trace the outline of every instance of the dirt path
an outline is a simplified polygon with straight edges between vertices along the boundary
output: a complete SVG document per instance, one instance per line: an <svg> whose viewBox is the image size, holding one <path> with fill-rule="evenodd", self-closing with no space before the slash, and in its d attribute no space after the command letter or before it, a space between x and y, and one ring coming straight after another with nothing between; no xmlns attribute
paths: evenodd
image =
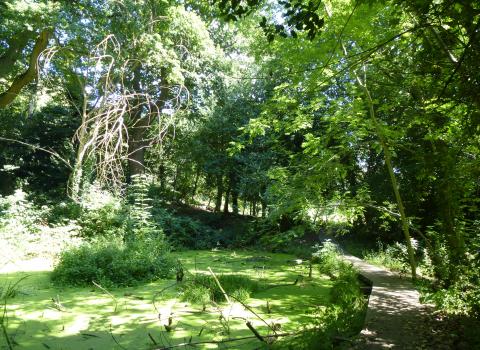
<svg viewBox="0 0 480 350"><path fill-rule="evenodd" d="M419 302L419 293L407 278L402 278L398 275L381 268L371 265L360 259L350 255L345 255L345 259L351 262L363 276L369 279L373 284L368 306L364 327L361 333L361 340L351 348L358 349L431 349L429 342L431 331L428 320L431 308Z"/></svg>

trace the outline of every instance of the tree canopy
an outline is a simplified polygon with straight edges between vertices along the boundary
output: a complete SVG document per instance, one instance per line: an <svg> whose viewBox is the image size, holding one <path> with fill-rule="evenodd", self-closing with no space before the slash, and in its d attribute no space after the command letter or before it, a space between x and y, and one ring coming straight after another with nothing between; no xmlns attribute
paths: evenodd
<svg viewBox="0 0 480 350"><path fill-rule="evenodd" d="M19 185L46 196L68 196L78 202L92 183L122 194L135 176L147 174L159 197L168 202L200 206L219 212L250 215L263 219L264 227L258 233L281 245L313 231L349 235L372 242L405 242L412 274L415 278L418 260L431 259L432 275L443 290L467 290L477 283L480 242L479 200L480 192L480 1L402 0L249 1L97 0L56 1L8 0L0 3L0 194L8 195ZM478 306L478 288L469 302Z"/></svg>

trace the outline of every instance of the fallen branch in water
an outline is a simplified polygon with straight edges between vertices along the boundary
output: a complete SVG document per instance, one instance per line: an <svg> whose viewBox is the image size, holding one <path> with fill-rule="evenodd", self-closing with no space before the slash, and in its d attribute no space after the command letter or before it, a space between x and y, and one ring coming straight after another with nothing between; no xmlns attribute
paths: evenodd
<svg viewBox="0 0 480 350"><path fill-rule="evenodd" d="M255 336L258 339L263 342L265 342L265 340L258 332L248 320L246 323L247 326Z"/></svg>
<svg viewBox="0 0 480 350"><path fill-rule="evenodd" d="M209 266L208 269L210 273L215 281L217 285L223 294L228 304L232 303L231 302L227 294L220 283L218 279Z"/></svg>
<svg viewBox="0 0 480 350"><path fill-rule="evenodd" d="M175 348L191 346L193 347L197 345L208 344L222 344L230 342L234 342L243 340L254 339L258 339L258 337L254 335L255 336L248 336L228 339L215 341L216 340L206 341L192 342L188 342L172 345L167 347L163 347L154 349L155 350L166 350ZM288 336L297 335L303 332L305 331L300 332L286 333L284 333L277 334L274 336L270 336L273 337L283 337Z"/></svg>

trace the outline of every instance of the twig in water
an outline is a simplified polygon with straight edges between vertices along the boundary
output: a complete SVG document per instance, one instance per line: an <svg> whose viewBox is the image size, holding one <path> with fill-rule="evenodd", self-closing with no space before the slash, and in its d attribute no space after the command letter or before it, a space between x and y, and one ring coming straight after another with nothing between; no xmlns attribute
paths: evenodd
<svg viewBox="0 0 480 350"><path fill-rule="evenodd" d="M222 340L217 340L193 342L186 342L169 346L155 349L153 350L167 350L175 348L185 347L189 346L194 347L197 345L210 344L222 344L230 342L234 342L243 340L254 339L258 339L257 336L244 336L246 337L233 338ZM276 334L275 337L282 337L296 335L300 334L305 331L303 331L299 332L285 333Z"/></svg>
<svg viewBox="0 0 480 350"><path fill-rule="evenodd" d="M110 323L110 334L115 343L116 343L121 349L126 350L128 349L126 348L120 344L116 338L115 337L112 331L112 326Z"/></svg>
<svg viewBox="0 0 480 350"><path fill-rule="evenodd" d="M93 284L104 292L109 296L111 297L111 298L114 302L114 313L116 313L117 312L118 302L114 295L113 295L107 290L99 284L98 284L94 281L92 281Z"/></svg>
<svg viewBox="0 0 480 350"><path fill-rule="evenodd" d="M232 303L231 302L227 294L221 285L215 274L213 272L209 266L208 269L215 281L219 288L223 294L228 304Z"/></svg>
<svg viewBox="0 0 480 350"><path fill-rule="evenodd" d="M152 303L157 313L159 312L159 311L156 305L156 300L157 296L161 295L164 291L170 288L175 286L177 284L175 283L174 283L170 285L166 287L165 287L161 290L158 292L156 292L152 298Z"/></svg>
<svg viewBox="0 0 480 350"><path fill-rule="evenodd" d="M149 332L148 334L149 338L150 338L154 345L158 345L154 338L153 337Z"/></svg>

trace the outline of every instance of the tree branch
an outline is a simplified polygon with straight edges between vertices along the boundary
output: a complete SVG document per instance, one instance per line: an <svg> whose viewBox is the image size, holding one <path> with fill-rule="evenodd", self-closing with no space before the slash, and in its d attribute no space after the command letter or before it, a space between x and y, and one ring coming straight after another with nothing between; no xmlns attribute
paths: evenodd
<svg viewBox="0 0 480 350"><path fill-rule="evenodd" d="M63 163L70 169L72 169L72 167L70 163L65 159L55 152L32 144L17 140L8 138L0 137L0 141L4 141L16 143L29 147L35 150L39 150L48 153L54 157L58 159Z"/></svg>
<svg viewBox="0 0 480 350"><path fill-rule="evenodd" d="M42 30L37 38L29 60L29 65L26 71L15 79L7 90L0 95L0 108L4 108L10 104L17 96L20 92L23 87L33 81L37 74L38 70L38 59L43 50L47 47L51 32L50 28Z"/></svg>
<svg viewBox="0 0 480 350"><path fill-rule="evenodd" d="M24 30L15 34L14 37L7 40L8 45L8 49L0 57L0 78L7 76L13 69L15 63L21 54L22 50L24 49L28 42L32 37L34 33L28 30Z"/></svg>

